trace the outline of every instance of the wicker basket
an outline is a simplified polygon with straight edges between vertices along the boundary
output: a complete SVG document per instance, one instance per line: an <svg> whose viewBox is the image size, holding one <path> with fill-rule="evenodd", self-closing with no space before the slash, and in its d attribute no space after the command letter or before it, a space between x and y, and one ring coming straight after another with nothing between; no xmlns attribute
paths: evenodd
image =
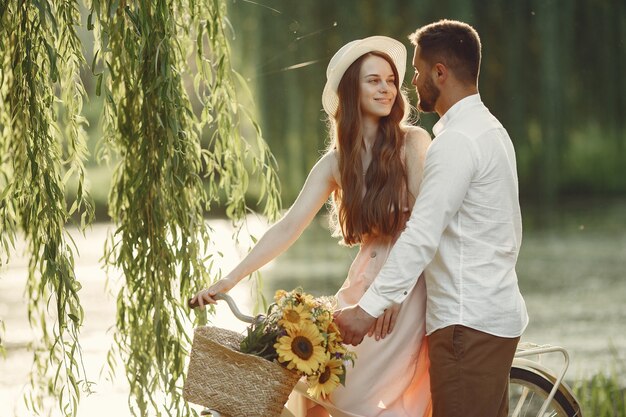
<svg viewBox="0 0 626 417"><path fill-rule="evenodd" d="M225 417L279 417L289 395L299 378L297 374L286 369L278 364L259 357L239 352L239 345L244 336L232 331L215 327L206 326L195 328L188 373L183 392L183 396L186 401L204 406L217 411Z"/></svg>

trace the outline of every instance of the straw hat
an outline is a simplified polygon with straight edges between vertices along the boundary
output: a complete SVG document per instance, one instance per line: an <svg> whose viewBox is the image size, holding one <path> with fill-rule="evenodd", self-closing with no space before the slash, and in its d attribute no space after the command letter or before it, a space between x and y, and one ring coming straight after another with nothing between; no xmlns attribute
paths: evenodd
<svg viewBox="0 0 626 417"><path fill-rule="evenodd" d="M384 36L373 36L367 38L355 40L344 45L331 59L326 71L327 81L323 91L322 100L323 107L327 114L332 116L336 113L339 103L337 91L340 81L348 67L361 56L369 52L376 51L383 52L390 56L396 67L399 78L398 82L401 86L405 74L407 55L407 51L404 45L395 39Z"/></svg>

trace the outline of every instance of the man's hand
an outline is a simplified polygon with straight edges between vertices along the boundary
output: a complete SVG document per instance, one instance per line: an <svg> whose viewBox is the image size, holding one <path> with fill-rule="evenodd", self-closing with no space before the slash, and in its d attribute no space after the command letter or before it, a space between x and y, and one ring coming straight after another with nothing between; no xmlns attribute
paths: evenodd
<svg viewBox="0 0 626 417"><path fill-rule="evenodd" d="M334 316L336 322L340 330L343 339L343 343L350 344L355 346L361 343L365 335L376 321L376 318L367 313L357 305L335 311Z"/></svg>

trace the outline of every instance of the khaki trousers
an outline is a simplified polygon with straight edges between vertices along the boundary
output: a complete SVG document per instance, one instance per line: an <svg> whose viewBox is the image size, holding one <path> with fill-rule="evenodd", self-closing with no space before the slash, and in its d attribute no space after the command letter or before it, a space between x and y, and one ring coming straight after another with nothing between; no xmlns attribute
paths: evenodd
<svg viewBox="0 0 626 417"><path fill-rule="evenodd" d="M429 347L431 388L433 405L433 417L507 417L509 405L508 392L509 373L519 338L502 338L460 325L453 325L433 332L428 338Z"/></svg>

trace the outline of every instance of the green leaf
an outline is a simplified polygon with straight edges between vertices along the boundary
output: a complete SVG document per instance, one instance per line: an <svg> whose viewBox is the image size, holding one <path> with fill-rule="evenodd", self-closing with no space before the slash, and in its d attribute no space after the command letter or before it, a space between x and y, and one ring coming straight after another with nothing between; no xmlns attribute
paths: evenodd
<svg viewBox="0 0 626 417"><path fill-rule="evenodd" d="M98 56L100 52L99 48L95 53L91 64L91 70L92 74L96 76L101 74L95 72L95 69Z"/></svg>
<svg viewBox="0 0 626 417"><path fill-rule="evenodd" d="M103 74L101 73L97 75L96 83L96 87L95 92L98 97L101 96L101 90L102 86Z"/></svg>

